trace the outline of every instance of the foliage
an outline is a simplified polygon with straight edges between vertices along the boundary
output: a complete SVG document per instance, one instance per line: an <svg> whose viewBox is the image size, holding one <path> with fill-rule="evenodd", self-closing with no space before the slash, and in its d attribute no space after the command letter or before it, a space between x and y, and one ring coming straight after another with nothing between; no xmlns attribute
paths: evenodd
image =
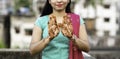
<svg viewBox="0 0 120 59"><path fill-rule="evenodd" d="M3 40L0 39L0 48L5 48L5 44L4 44Z"/></svg>
<svg viewBox="0 0 120 59"><path fill-rule="evenodd" d="M30 8L31 2L30 4L30 0L14 0L15 2L15 8L16 10L20 8L21 7L26 7Z"/></svg>
<svg viewBox="0 0 120 59"><path fill-rule="evenodd" d="M85 0L85 2L84 6L87 7L89 5L93 5L91 6L95 7L95 0Z"/></svg>
<svg viewBox="0 0 120 59"><path fill-rule="evenodd" d="M100 4L103 5L103 0L100 0Z"/></svg>
<svg viewBox="0 0 120 59"><path fill-rule="evenodd" d="M87 7L89 5L93 5L91 6L96 7L96 1L97 1L102 5L103 4L103 0L85 0L85 2L84 6Z"/></svg>

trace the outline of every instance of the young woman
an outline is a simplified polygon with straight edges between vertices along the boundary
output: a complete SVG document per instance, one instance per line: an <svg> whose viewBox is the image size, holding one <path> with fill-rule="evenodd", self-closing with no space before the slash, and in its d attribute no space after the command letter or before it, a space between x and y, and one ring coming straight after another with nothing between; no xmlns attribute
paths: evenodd
<svg viewBox="0 0 120 59"><path fill-rule="evenodd" d="M83 51L88 52L89 50L89 46L88 42L87 35L83 19L81 17L80 20L80 25L79 34L79 38L77 38L74 34L70 33L72 32L72 28L70 26L69 29L66 30L70 32L69 33L64 31L67 31L63 28L67 28L70 24L65 27L64 25L58 26L58 24L63 24L65 21L64 15L65 16L68 14L66 13L71 13L70 7L71 1L72 0L47 0L45 6L41 15L41 17L38 17L35 23L33 30L32 38L30 46L30 52L32 55L42 52L42 59L68 59L69 53L69 42L70 38L74 38L73 37L75 38L73 39L72 40L77 47L79 49Z"/></svg>

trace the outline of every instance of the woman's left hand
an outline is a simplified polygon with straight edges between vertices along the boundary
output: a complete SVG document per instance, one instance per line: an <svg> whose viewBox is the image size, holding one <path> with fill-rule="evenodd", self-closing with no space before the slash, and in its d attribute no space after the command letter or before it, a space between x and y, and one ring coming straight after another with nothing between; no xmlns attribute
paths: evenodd
<svg viewBox="0 0 120 59"><path fill-rule="evenodd" d="M65 27L66 28L62 28L62 31L63 35L69 38L72 38L72 33Z"/></svg>
<svg viewBox="0 0 120 59"><path fill-rule="evenodd" d="M63 22L62 31L63 35L64 35L69 38L71 39L73 34L73 29L72 24L69 18L67 17L65 17Z"/></svg>

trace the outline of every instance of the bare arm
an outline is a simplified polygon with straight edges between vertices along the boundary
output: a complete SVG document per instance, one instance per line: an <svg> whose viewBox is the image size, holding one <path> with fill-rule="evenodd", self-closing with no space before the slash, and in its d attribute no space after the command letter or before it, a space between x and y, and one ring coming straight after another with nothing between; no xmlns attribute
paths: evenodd
<svg viewBox="0 0 120 59"><path fill-rule="evenodd" d="M88 39L85 26L83 23L80 27L79 32L79 38L77 38L75 39L75 43L80 50L87 52L90 50L89 46Z"/></svg>
<svg viewBox="0 0 120 59"><path fill-rule="evenodd" d="M50 42L49 37L42 39L41 38L42 33L42 29L35 25L33 29L32 39L30 45L30 52L32 55L36 54L40 52L46 47L49 42Z"/></svg>

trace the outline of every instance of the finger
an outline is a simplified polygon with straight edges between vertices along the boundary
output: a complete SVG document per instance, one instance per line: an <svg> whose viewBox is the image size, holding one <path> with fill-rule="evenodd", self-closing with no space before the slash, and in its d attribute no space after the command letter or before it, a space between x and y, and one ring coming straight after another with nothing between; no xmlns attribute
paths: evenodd
<svg viewBox="0 0 120 59"><path fill-rule="evenodd" d="M72 34L72 39L76 39L76 35L74 34Z"/></svg>
<svg viewBox="0 0 120 59"><path fill-rule="evenodd" d="M76 40L78 38L75 34L74 37Z"/></svg>

